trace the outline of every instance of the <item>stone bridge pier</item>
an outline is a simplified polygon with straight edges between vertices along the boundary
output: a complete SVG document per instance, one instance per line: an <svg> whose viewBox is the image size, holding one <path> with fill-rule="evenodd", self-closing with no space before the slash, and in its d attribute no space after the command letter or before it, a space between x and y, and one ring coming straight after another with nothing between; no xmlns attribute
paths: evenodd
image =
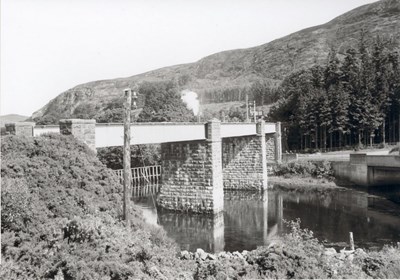
<svg viewBox="0 0 400 280"><path fill-rule="evenodd" d="M223 210L223 192L222 169L221 137L220 133L221 129L220 121L214 120L206 124L206 140L166 143L161 143L161 151L162 173L161 177L162 185L158 199L158 203L161 207L172 210L208 213L217 213Z"/></svg>
<svg viewBox="0 0 400 280"><path fill-rule="evenodd" d="M256 129L256 135L221 138L221 123L217 120L206 123L206 140L165 143L161 144L161 170L162 175L161 179L162 185L158 200L160 206L167 209L181 211L207 213L217 213L223 210L224 196L223 189L230 189L243 190L248 189L263 190L267 188L267 167L265 125L263 121L258 123Z"/></svg>
<svg viewBox="0 0 400 280"><path fill-rule="evenodd" d="M241 190L250 189L263 190L267 188L267 160L266 149L265 128L265 124L263 121L256 124L256 135L238 137L224 138L222 142L222 151L223 157L222 161L223 169L223 179L224 189L237 189Z"/></svg>

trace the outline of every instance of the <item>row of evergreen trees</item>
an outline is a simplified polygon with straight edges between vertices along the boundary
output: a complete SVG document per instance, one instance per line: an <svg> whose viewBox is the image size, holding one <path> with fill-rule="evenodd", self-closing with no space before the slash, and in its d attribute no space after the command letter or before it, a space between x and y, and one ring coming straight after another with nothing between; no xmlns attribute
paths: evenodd
<svg viewBox="0 0 400 280"><path fill-rule="evenodd" d="M334 50L330 52L325 66L314 66L309 69L297 71L286 78L281 85L280 92L284 93L276 105L272 109L270 115L273 119L287 122L287 128L289 149L303 149L308 148L323 149L342 146L367 145L374 143L382 143L399 141L400 119L400 66L399 45L396 40L377 37L368 44L363 33L356 48L350 48L340 54Z"/></svg>
<svg viewBox="0 0 400 280"><path fill-rule="evenodd" d="M268 80L257 80L250 85L252 86L245 86L241 87L235 86L224 88L216 88L210 89L200 93L200 104L220 103L231 102L235 101L244 102L246 101L246 95L250 102L256 101L259 106L266 105L276 102L278 100L279 92L275 84Z"/></svg>

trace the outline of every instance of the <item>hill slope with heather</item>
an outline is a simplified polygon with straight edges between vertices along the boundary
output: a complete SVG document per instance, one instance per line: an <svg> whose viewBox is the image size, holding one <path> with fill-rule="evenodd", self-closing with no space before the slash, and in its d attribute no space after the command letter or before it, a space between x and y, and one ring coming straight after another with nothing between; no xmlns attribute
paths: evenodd
<svg viewBox="0 0 400 280"><path fill-rule="evenodd" d="M204 93L213 91L218 94L227 89L233 91L240 91L248 88L257 81L261 81L272 87L279 85L283 78L295 70L326 62L327 56L331 48L337 49L339 53L357 44L360 34L364 32L367 40L371 40L378 35L396 40L400 37L400 0L384 0L359 7L344 14L324 24L305 29L257 47L220 52L206 57L196 62L192 63L167 67L130 77L90 82L77 86L62 93L32 115L33 119L51 115L56 117L66 117L73 116L76 108L83 103L89 103L95 106L97 110L103 110L112 99L122 94L124 88L138 82L148 81L175 80L182 90L191 90L199 93L203 103L212 103L216 100L204 100Z"/></svg>
<svg viewBox="0 0 400 280"><path fill-rule="evenodd" d="M28 116L24 116L16 114L7 114L9 115L4 115L0 116L0 126L3 127L4 127L6 123L19 122L24 121L29 118Z"/></svg>

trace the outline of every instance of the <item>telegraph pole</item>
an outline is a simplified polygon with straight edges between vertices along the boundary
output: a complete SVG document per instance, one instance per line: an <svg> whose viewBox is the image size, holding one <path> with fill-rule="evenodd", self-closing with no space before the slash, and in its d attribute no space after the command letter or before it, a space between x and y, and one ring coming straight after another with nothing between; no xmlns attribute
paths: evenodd
<svg viewBox="0 0 400 280"><path fill-rule="evenodd" d="M131 187L130 189L131 181L131 168L130 159L131 155L130 146L130 122L131 122L130 118L132 98L132 89L128 88L124 90L125 95L124 114L124 137L123 160L123 218L126 222L127 228L130 228L130 201Z"/></svg>
<svg viewBox="0 0 400 280"><path fill-rule="evenodd" d="M249 119L249 108L248 99L248 95L246 92L246 122L250 122Z"/></svg>
<svg viewBox="0 0 400 280"><path fill-rule="evenodd" d="M256 124L256 102L254 99L253 107L254 121Z"/></svg>

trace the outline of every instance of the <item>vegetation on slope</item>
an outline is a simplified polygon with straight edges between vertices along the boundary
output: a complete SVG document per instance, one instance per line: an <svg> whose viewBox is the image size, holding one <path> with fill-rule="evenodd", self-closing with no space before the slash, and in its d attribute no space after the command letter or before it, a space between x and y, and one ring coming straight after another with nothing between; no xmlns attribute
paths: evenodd
<svg viewBox="0 0 400 280"><path fill-rule="evenodd" d="M143 110L139 115L138 122L181 122L194 121L195 119L192 111L190 111L181 99L181 96L175 83L171 81L168 82L144 83L139 87L139 92L145 96L145 102Z"/></svg>
<svg viewBox="0 0 400 280"><path fill-rule="evenodd" d="M122 206L121 187L112 171L105 167L87 147L72 137L57 135L49 135L33 138L25 138L10 136L3 138L1 149L2 155L1 172L2 180L1 213L2 249L1 279L53 279L57 276L66 279L153 279L157 277L177 278L192 269L184 268L191 263L183 263L175 258L176 247L165 235L163 231L145 225L139 212L133 207L132 229L127 229L121 218Z"/></svg>
<svg viewBox="0 0 400 280"><path fill-rule="evenodd" d="M6 123L17 122L19 122L27 120L29 118L28 116L24 116L16 114L7 114L9 115L4 115L0 116L0 126L3 127L4 127Z"/></svg>
<svg viewBox="0 0 400 280"><path fill-rule="evenodd" d="M159 81L157 82L145 82L141 84L138 90L139 93L136 105L132 102L131 111L131 121L148 122L177 121L194 121L194 115L182 101L177 84L172 81ZM60 108L53 110L48 114L33 119L38 124L58 124L58 121L63 118L71 118L94 119L99 123L123 122L125 97L121 96L112 96L98 103L94 103L89 101L83 101L78 104L72 112L63 112ZM57 103L52 104L57 106Z"/></svg>

